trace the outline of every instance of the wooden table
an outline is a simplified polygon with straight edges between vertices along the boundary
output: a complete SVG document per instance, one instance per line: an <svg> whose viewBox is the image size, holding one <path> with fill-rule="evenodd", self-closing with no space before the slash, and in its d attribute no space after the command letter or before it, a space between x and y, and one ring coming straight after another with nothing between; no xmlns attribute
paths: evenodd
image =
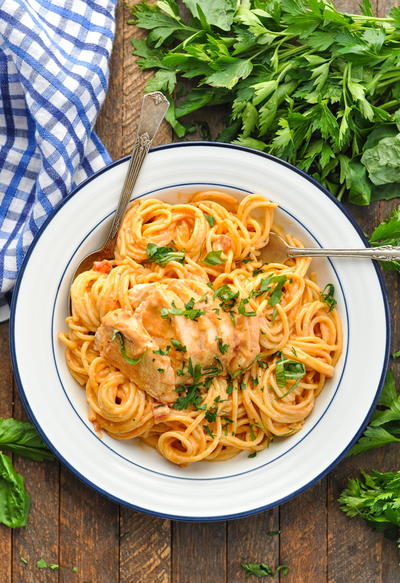
<svg viewBox="0 0 400 583"><path fill-rule="evenodd" d="M344 461L317 485L284 505L251 517L232 521L207 524L182 523L151 517L113 503L86 486L57 462L37 463L15 457L15 467L24 477L33 501L27 528L12 530L0 526L0 583L39 583L60 581L66 583L241 583L247 580L240 566L241 560L289 565L289 575L281 575L280 580L286 583L393 583L400 581L399 558L394 544L368 528L360 519L349 519L339 510L337 498L349 478L360 469L399 470L399 446L392 446ZM139 71L131 54L130 39L137 31L127 23L129 11L120 2L117 12L117 28L108 96L96 127L114 159L131 152L143 86L148 75ZM12 375L9 356L7 323L0 325L0 416L26 418ZM377 204L367 208L351 207L351 211L367 233L389 213L395 202ZM398 349L400 344L398 308L399 276L389 272L385 277L390 294L393 319L393 349ZM37 569L35 562L41 558L60 565L60 570ZM169 142L174 139L166 124L159 134L158 143ZM358 0L341 1L340 7L352 12L357 10ZM394 0L377 0L379 13L383 15ZM209 112L208 119L220 124L221 112ZM267 536L268 531L281 530L280 536ZM25 565L20 556L29 562Z"/></svg>

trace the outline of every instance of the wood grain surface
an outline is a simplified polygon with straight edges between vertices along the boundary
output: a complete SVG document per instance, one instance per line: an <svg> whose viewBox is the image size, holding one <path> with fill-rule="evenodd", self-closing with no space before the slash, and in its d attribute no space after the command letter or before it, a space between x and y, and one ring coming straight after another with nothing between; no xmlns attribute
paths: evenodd
<svg viewBox="0 0 400 583"><path fill-rule="evenodd" d="M257 580L245 577L240 562L267 562L274 567L281 563L289 566L288 575L281 574L273 580L289 583L398 583L400 579L399 561L394 544L371 530L360 520L347 518L338 508L337 499L349 476L354 476L360 468L386 470L399 469L399 447L393 446L343 461L320 483L280 507L240 520L208 524L174 522L144 515L111 502L83 484L66 469L55 462L37 463L15 457L15 467L23 475L32 498L32 506L28 527L12 531L0 525L0 583L237 583ZM143 88L150 73L140 72L131 53L130 38L142 34L127 24L129 9L121 0L117 8L116 36L112 58L109 91L96 127L98 133L114 159L130 154L133 144ZM0 326L0 416L26 418L13 382L9 355L7 324ZM368 208L348 207L367 234L397 203L393 201L379 203ZM389 289L393 322L393 349L400 347L399 278L397 274L389 273L384 275ZM206 117L215 132L221 126L223 110L209 110ZM156 143L167 143L174 139L169 125L163 124ZM399 2L392 0L375 0L374 5L380 15ZM342 0L336 5L349 12L357 11L358 0ZM60 567L53 571L37 568L36 561L41 558ZM399 373L400 363L394 363L394 369Z"/></svg>

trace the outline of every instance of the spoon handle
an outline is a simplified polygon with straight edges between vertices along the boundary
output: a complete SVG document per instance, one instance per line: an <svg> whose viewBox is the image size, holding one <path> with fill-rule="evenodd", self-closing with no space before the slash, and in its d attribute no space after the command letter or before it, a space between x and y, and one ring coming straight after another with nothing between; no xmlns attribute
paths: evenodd
<svg viewBox="0 0 400 583"><path fill-rule="evenodd" d="M157 91L147 94L143 97L137 134L133 151L130 160L129 165L112 225L106 241L105 245L110 246L116 239L117 235L134 187L148 151L169 106L167 98L160 92Z"/></svg>
<svg viewBox="0 0 400 583"><path fill-rule="evenodd" d="M358 249L344 249L300 248L289 247L288 256L293 257L307 256L308 257L345 257L368 258L383 261L400 261L400 247L395 247L390 245L380 246L381 247Z"/></svg>

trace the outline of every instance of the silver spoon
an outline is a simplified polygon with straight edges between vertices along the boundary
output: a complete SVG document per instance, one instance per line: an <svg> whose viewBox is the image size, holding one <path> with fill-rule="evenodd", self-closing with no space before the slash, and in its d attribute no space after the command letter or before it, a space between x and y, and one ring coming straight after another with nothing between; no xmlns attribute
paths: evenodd
<svg viewBox="0 0 400 583"><path fill-rule="evenodd" d="M96 250L85 257L78 266L74 273L72 281L81 273L92 268L95 261L100 261L113 258L115 246L119 229L139 174L148 151L169 106L169 102L161 92L153 92L147 94L143 97L140 116L136 138L134 147L116 211L111 227L102 248Z"/></svg>
<svg viewBox="0 0 400 583"><path fill-rule="evenodd" d="M289 258L300 257L345 257L366 258L384 261L400 261L400 247L396 247L388 245L372 248L348 249L333 249L311 248L297 248L289 246L279 235L271 232L268 244L261 249L259 260L264 263L282 263Z"/></svg>

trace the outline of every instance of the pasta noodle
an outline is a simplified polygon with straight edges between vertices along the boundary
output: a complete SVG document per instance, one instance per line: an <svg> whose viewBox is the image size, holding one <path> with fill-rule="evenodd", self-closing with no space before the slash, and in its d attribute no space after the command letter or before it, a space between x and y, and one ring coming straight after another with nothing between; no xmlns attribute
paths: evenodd
<svg viewBox="0 0 400 583"><path fill-rule="evenodd" d="M172 205L156 199L136 200L127 212L118 236L114 259L97 264L77 277L71 287L72 314L66 321L68 331L59 334L66 347L66 359L70 372L79 384L85 387L90 419L99 433L104 431L115 439L140 438L173 463L183 465L202 460L220 461L229 459L243 451L252 456L267 447L273 438L291 435L301 429L328 377L332 376L342 348L342 330L331 293L323 295L313 275L307 275L311 260L307 258L290 259L283 264L263 264L258 260L259 250L267 244L270 230L279 233L290 245L301 247L301 242L273 223L276 204L257 194L248 195L241 202L221 191L203 191L195 194L189 203Z"/></svg>

